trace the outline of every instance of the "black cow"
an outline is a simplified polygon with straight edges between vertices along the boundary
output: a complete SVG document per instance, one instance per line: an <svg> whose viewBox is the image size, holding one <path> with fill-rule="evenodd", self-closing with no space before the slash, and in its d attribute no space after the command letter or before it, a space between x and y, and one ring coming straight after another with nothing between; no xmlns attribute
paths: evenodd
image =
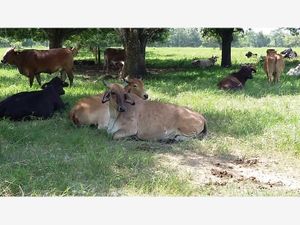
<svg viewBox="0 0 300 225"><path fill-rule="evenodd" d="M297 57L297 53L296 52L291 49L293 48L290 48L286 49L279 54L282 54L284 58L290 58L288 59L296 58Z"/></svg>
<svg viewBox="0 0 300 225"><path fill-rule="evenodd" d="M65 92L62 87L68 87L68 83L64 82L59 78L55 77L49 82L44 84L42 87L43 90L27 92L21 92L13 95L0 102L0 118L8 118L11 120L19 121L20 120L29 120L34 117L45 119L52 117L56 110L64 109L65 105L59 96L64 94Z"/></svg>
<svg viewBox="0 0 300 225"><path fill-rule="evenodd" d="M244 55L248 58L254 57L258 57L257 56L256 52L255 54L250 51L249 51Z"/></svg>

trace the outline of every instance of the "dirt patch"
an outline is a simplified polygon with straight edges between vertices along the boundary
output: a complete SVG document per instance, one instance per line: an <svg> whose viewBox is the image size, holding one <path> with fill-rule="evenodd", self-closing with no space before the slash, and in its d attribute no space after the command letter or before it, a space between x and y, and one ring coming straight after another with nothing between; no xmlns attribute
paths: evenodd
<svg viewBox="0 0 300 225"><path fill-rule="evenodd" d="M179 175L190 174L192 184L201 185L213 184L219 186L223 186L234 182L243 185L243 182L250 182L260 189L266 189L278 187L290 190L300 190L300 168L293 168L289 165L283 167L278 165L279 164L275 159L251 158L239 157L230 155L226 157L222 156L206 155L185 152L181 154L163 153L159 154L159 160L163 165L178 170Z"/></svg>

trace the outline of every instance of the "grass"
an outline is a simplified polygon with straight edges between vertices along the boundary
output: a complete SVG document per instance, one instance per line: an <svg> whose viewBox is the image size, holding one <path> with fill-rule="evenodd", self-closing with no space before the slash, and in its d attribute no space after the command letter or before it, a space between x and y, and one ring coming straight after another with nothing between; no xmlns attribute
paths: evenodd
<svg viewBox="0 0 300 225"><path fill-rule="evenodd" d="M216 84L223 77L239 67L240 63L256 62L256 59L248 59L243 55L249 50L263 56L266 48L232 49L232 57L233 67L225 69L220 67L220 59L215 67L203 70L191 67L190 62L194 57L205 58L215 54L220 56L220 50L207 48L148 48L146 58L150 72L144 81L151 99L187 106L204 114L208 121L209 137L202 141L197 140L176 144L165 144L127 140L113 141L104 131L89 127L75 128L67 117L69 109L62 113L57 113L52 119L22 122L0 121L0 196L68 196L72 195L95 196L117 196L121 195L160 196L236 195L240 196L291 195L300 195L294 191L282 192L255 189L250 185L245 185L243 190L236 186L217 187L210 185L197 186L191 183L189 174L180 177L175 170L161 165L157 159L158 155L167 152L181 153L186 151L217 155L230 155L282 157L284 164L291 158L299 163L300 147L300 79L283 75L280 84L269 85L260 63L253 80L248 81L244 90L237 92L225 92L217 89ZM26 77L20 75L14 67L0 64L0 99L15 93L39 88L36 83L30 88ZM101 82L93 82L94 80L84 80L82 74L76 74L74 87L67 88L63 100L72 106L79 98L103 92L104 88ZM298 60L287 60L285 72L298 64ZM42 83L52 78L44 73ZM156 73L151 69L166 69ZM4 55L5 49L0 49L0 56ZM295 49L298 53L300 49Z"/></svg>

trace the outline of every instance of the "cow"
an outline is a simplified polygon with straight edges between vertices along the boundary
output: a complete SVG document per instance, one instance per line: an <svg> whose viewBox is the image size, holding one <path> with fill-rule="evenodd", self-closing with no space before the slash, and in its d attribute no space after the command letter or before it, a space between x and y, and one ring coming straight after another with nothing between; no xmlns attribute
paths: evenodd
<svg viewBox="0 0 300 225"><path fill-rule="evenodd" d="M98 100L103 97L104 93L92 96L80 99L71 110L69 114L69 118L73 121L74 124L79 125L96 125L98 129L108 128L107 127L109 119L109 106L107 102L103 104ZM126 92L137 95L139 97L144 100L148 99L148 95L145 91L143 81L140 79L134 78L132 79L126 78L123 80L127 83L124 89Z"/></svg>
<svg viewBox="0 0 300 225"><path fill-rule="evenodd" d="M300 76L300 64L298 64L295 68L291 68L287 73L287 75L292 76Z"/></svg>
<svg viewBox="0 0 300 225"><path fill-rule="evenodd" d="M20 51L15 51L15 48L11 48L13 49L8 50L1 61L2 63L6 63L17 66L20 74L27 76L29 79L30 87L32 87L35 76L39 85L41 86L41 80L40 73L44 72L50 74L61 70L61 78L65 81L65 73L67 73L70 84L71 87L73 83L73 55L77 54L77 48L58 48L46 50L42 50L28 49Z"/></svg>
<svg viewBox="0 0 300 225"><path fill-rule="evenodd" d="M264 70L267 75L269 83L274 82L279 82L281 73L283 72L285 66L283 58L284 57L280 54L276 54L278 53L274 50L276 49L268 49L267 52L267 54L264 61Z"/></svg>
<svg viewBox="0 0 300 225"><path fill-rule="evenodd" d="M291 49L293 48L290 48L286 49L279 53L282 54L284 58L288 58L290 59L295 58L297 57L297 53L296 52Z"/></svg>
<svg viewBox="0 0 300 225"><path fill-rule="evenodd" d="M246 81L253 78L252 72L255 72L256 74L256 70L253 66L247 65L243 65L238 72L235 72L231 74L223 79L218 83L218 87L219 89L228 90L238 90L242 89L245 85Z"/></svg>
<svg viewBox="0 0 300 225"><path fill-rule="evenodd" d="M122 62L122 66L124 64L125 60L125 51L124 49L108 48L104 51L104 68L103 68L108 74L110 66L114 66L114 68L117 68L120 72L120 68L117 67L119 66L118 62Z"/></svg>
<svg viewBox="0 0 300 225"><path fill-rule="evenodd" d="M257 56L256 52L255 54L250 51L249 51L244 55L248 58L254 57L258 57Z"/></svg>
<svg viewBox="0 0 300 225"><path fill-rule="evenodd" d="M64 94L65 92L63 88L68 86L69 84L56 77L49 82L42 85L42 90L37 91L25 92L21 92L13 95L0 102L0 118L7 118L14 121L29 120L35 117L36 118L46 119L52 117L55 111L64 109L65 105L59 96Z"/></svg>
<svg viewBox="0 0 300 225"><path fill-rule="evenodd" d="M178 141L187 140L191 138L197 138L201 139L207 134L207 121L202 115L187 108L171 104L166 104L154 101L145 101L140 98L125 91L121 85L117 84L113 84L105 83L108 89L102 97L102 103L109 102L109 120L107 132L112 135L113 140L128 137L133 137L142 140L165 141Z"/></svg>
<svg viewBox="0 0 300 225"><path fill-rule="evenodd" d="M197 66L201 68L205 68L213 66L216 62L218 57L216 56L212 56L211 58L205 59L195 59L192 61L192 65L195 66Z"/></svg>

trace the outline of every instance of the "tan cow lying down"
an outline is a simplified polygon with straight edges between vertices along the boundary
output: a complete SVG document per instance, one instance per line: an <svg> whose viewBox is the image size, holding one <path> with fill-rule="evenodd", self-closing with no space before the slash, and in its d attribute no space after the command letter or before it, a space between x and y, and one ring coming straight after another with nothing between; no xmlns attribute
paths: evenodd
<svg viewBox="0 0 300 225"><path fill-rule="evenodd" d="M59 48L46 50L42 50L28 49L20 51L15 51L14 48L8 51L4 56L1 62L3 63L7 63L12 65L16 65L18 69L21 74L26 76L29 78L30 86L31 88L35 76L40 86L41 83L40 73L45 72L50 74L59 71L66 72L68 76L70 83L71 87L73 83L73 54L77 54L77 49L63 48Z"/></svg>
<svg viewBox="0 0 300 225"><path fill-rule="evenodd" d="M185 140L193 137L200 138L204 137L207 131L206 119L200 114L184 107L152 101L144 101L134 95L128 93L118 84L105 84L109 88L105 93L102 99L102 103L109 101L109 109L110 115L107 132L113 135L113 139L117 139L132 136L142 140L150 140L173 141Z"/></svg>
<svg viewBox="0 0 300 225"><path fill-rule="evenodd" d="M69 118L77 125L97 125L98 129L107 128L109 119L109 104L107 103L101 104L101 100L104 94L105 93L80 99L71 110L69 114ZM127 84L124 88L126 92L129 92L134 94L141 98L146 100L148 98L148 94L145 92L144 87L143 81L135 78L133 79L126 78L125 80Z"/></svg>
<svg viewBox="0 0 300 225"><path fill-rule="evenodd" d="M264 60L264 70L267 75L269 83L270 82L279 82L281 73L283 72L285 66L283 58L283 56L279 54L273 49L268 49L267 51L267 55Z"/></svg>

